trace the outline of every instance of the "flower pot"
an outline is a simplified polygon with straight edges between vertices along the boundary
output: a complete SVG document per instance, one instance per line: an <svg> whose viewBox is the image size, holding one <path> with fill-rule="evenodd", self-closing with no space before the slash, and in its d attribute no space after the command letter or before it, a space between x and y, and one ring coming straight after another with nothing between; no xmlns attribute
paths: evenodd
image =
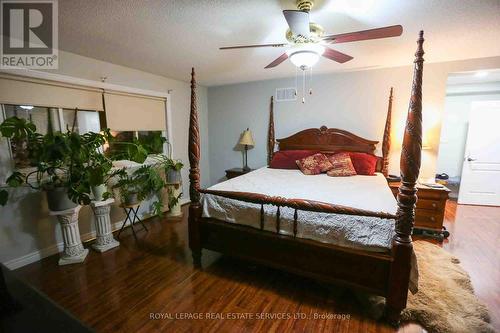
<svg viewBox="0 0 500 333"><path fill-rule="evenodd" d="M54 211L62 211L70 209L75 208L78 204L70 200L67 194L67 188L63 187L56 187L46 191L47 200L48 204L49 210Z"/></svg>
<svg viewBox="0 0 500 333"><path fill-rule="evenodd" d="M166 173L166 177L167 183L173 183L177 184L181 183L181 174L180 170L168 169Z"/></svg>
<svg viewBox="0 0 500 333"><path fill-rule="evenodd" d="M91 189L94 199L94 201L102 201L104 200L103 195L107 190L107 188L106 184L101 184L97 186L92 186Z"/></svg>
<svg viewBox="0 0 500 333"><path fill-rule="evenodd" d="M134 205L138 203L139 203L138 194L139 193L130 193L124 197L124 204L127 205Z"/></svg>

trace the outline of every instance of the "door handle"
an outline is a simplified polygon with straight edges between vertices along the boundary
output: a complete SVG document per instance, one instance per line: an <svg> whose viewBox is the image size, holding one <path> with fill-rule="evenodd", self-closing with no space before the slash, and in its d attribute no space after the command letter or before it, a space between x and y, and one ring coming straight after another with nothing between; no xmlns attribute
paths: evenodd
<svg viewBox="0 0 500 333"><path fill-rule="evenodd" d="M470 157L468 157L467 160L468 162L475 161L477 160Z"/></svg>

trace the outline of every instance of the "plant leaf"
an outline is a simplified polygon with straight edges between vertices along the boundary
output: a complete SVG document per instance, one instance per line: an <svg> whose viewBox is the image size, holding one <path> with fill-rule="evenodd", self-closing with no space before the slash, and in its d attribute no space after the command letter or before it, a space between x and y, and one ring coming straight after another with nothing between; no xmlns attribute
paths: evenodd
<svg viewBox="0 0 500 333"><path fill-rule="evenodd" d="M1 206L5 206L8 200L8 192L5 190L0 190L0 204Z"/></svg>

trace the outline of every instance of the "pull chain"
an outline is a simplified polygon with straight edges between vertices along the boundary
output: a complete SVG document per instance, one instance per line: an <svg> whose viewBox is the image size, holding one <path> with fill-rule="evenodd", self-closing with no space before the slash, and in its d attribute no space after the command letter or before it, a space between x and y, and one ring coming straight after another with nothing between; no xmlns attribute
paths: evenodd
<svg viewBox="0 0 500 333"><path fill-rule="evenodd" d="M306 87L305 83L306 79L306 71L304 68L303 73L303 85L302 89L303 87L302 98L302 102L304 105L305 101L305 95Z"/></svg>
<svg viewBox="0 0 500 333"><path fill-rule="evenodd" d="M313 70L311 66L310 68L310 73L309 88L309 95L312 95L313 91L312 90L312 82L313 78L312 71Z"/></svg>

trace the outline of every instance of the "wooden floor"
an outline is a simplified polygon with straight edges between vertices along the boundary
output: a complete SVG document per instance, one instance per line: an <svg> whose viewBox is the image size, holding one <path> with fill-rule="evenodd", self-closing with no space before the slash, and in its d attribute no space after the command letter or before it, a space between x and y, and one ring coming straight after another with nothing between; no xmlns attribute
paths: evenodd
<svg viewBox="0 0 500 333"><path fill-rule="evenodd" d="M308 332L393 332L397 330L371 319L360 311L361 307L350 292L278 271L253 265L204 251L204 271L193 270L187 242L187 224L185 219L181 221L157 220L148 221L149 232L139 231L137 243L128 230L122 234L120 247L102 254L91 251L84 264L58 267L56 255L19 269L17 273L98 332L157 332L244 332L248 331L277 332L291 331ZM450 201L446 211L446 224L452 235L442 246L461 259L463 267L470 273L477 295L489 307L495 328L500 331L500 273L499 268L500 208L458 206ZM417 324L407 324L400 328L399 332L423 332Z"/></svg>

